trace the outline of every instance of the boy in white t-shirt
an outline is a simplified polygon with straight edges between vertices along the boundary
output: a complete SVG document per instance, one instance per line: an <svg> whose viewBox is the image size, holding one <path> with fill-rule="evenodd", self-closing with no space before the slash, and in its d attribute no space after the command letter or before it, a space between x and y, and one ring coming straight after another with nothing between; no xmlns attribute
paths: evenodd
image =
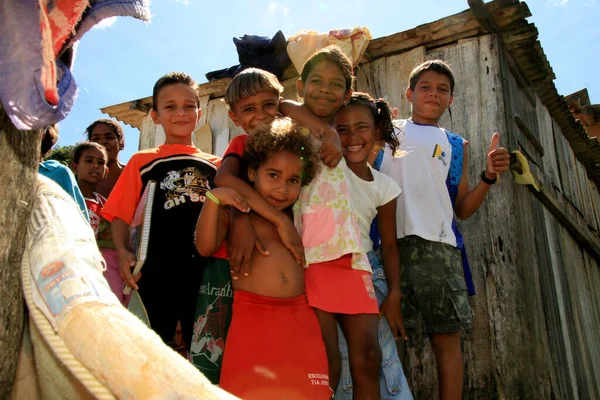
<svg viewBox="0 0 600 400"><path fill-rule="evenodd" d="M413 329L419 312L423 315L426 330L430 337L437 363L439 383L439 395L441 399L462 399L463 367L460 340L460 329L471 327L472 314L462 267L462 259L452 227L454 214L461 219L469 218L481 205L491 185L495 183L498 176L509 168L509 154L506 149L498 146L500 135L494 132L488 152L486 166L481 175L481 181L471 190L469 186L467 168L468 164L467 141L463 140L462 174L457 177L458 184L452 198L446 185L452 158L452 147L445 130L438 125L440 118L453 101L454 77L450 67L441 60L433 60L421 64L412 71L405 96L412 106L411 119L399 122L400 128L397 134L400 144L399 150L393 155L389 148L385 148L380 170L395 180L404 191L397 204L397 232L402 268L401 285L403 298L402 307L405 329Z"/></svg>

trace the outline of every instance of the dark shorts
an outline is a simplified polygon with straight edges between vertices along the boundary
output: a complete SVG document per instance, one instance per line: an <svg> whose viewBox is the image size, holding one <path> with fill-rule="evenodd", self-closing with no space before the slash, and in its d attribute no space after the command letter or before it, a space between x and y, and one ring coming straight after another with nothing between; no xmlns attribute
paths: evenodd
<svg viewBox="0 0 600 400"><path fill-rule="evenodd" d="M426 333L451 333L470 328L472 323L472 312L468 299L468 292L463 273L461 253L459 249L444 243L432 242L416 236L409 236L398 240L402 268L401 279L401 285L403 297L402 308L405 328L414 330L419 312L423 315Z"/></svg>

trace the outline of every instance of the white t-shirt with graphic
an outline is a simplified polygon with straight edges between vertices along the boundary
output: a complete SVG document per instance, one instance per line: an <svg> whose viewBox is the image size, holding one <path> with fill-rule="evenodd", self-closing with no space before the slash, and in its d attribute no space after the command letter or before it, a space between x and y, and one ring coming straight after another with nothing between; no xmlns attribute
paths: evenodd
<svg viewBox="0 0 600 400"><path fill-rule="evenodd" d="M451 147L444 129L429 125L422 125L403 120L398 122L397 134L400 144L398 151L394 155L387 146L384 151L384 156L380 171L395 180L403 191L397 203L397 237L401 238L411 235L415 235L430 241L446 243L456 247L456 239L451 226L454 213L446 185L451 159Z"/></svg>

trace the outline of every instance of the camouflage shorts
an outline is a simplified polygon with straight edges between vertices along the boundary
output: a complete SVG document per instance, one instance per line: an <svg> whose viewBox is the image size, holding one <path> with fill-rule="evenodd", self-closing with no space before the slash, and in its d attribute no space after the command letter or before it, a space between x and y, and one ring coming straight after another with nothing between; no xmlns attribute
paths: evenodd
<svg viewBox="0 0 600 400"><path fill-rule="evenodd" d="M398 240L402 268L401 283L403 297L402 306L405 329L415 329L418 313L421 312L427 333L449 333L471 328L472 312L468 299L468 294L462 268L462 260L460 250L447 244L429 241L416 236L409 236Z"/></svg>

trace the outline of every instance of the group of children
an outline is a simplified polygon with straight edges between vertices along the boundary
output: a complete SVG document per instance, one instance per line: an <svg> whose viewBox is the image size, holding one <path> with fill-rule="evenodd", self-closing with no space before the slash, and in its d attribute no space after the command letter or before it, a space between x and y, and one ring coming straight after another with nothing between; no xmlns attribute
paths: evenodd
<svg viewBox="0 0 600 400"><path fill-rule="evenodd" d="M247 133L233 139L221 159L194 148L191 136L201 115L194 81L183 73L172 73L160 78L154 86L152 120L164 127L166 144L134 154L106 199L98 191L116 145L102 146L86 142L78 147L74 167L90 212L92 227L103 225L98 214L112 224L113 263L125 284L138 290L152 327L166 343L172 339L179 320L186 346L193 355L203 353L212 368L199 367L215 384L244 399L330 399L404 399L412 399L397 352L396 339L406 339L405 329L414 328L417 314L422 313L437 361L441 398L461 398L462 386L461 328L470 328L471 314L460 251L457 247L454 217L467 218L481 205L490 186L509 166L508 151L497 147L499 137L495 133L480 183L471 191L467 173L467 142L438 126L439 119L452 102L454 87L453 71L441 60L427 62L414 69L405 95L412 106L411 119L393 122L389 104L366 93L353 93L353 67L347 56L338 47L330 46L315 53L306 62L296 87L302 103L280 99L283 88L273 74L253 67L239 73L228 86L225 98L232 121ZM156 181L148 255L141 275L131 276L135 258L127 247L128 228L144 188L150 179ZM233 307L224 299L233 288Z"/></svg>

